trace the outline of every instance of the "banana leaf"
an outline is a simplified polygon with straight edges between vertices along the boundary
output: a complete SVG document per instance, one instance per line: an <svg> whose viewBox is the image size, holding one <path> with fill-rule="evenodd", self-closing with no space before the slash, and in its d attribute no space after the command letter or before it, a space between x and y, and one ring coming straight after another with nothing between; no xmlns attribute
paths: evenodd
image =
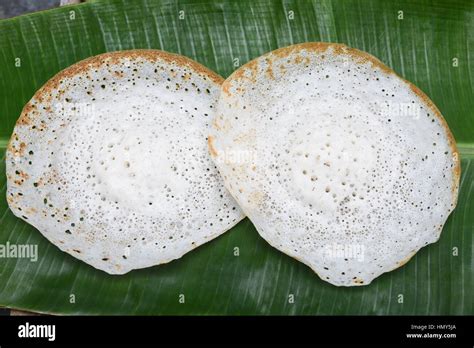
<svg viewBox="0 0 474 348"><path fill-rule="evenodd" d="M247 218L227 233L171 263L118 276L108 275L89 266L60 251L31 226L13 216L5 200L6 183L4 157L0 164L0 244L38 244L38 262L17 258L0 258L0 306L57 314L178 314L191 315L204 314L351 315L384 314L395 315L474 314L473 307L474 146L474 1L444 1L294 0L184 1L122 0L105 1L97 0L0 21L0 157L4 156L6 144L23 106L40 86L60 70L84 58L108 51L142 48L154 48L182 54L196 60L226 77L240 65L268 51L291 44L310 41L340 42L373 54L427 93L443 113L458 143L462 160L462 176L458 206L447 222L438 243L425 247L405 266L381 276L368 286L348 288L333 286L319 279L308 267L270 247L258 234Z"/></svg>

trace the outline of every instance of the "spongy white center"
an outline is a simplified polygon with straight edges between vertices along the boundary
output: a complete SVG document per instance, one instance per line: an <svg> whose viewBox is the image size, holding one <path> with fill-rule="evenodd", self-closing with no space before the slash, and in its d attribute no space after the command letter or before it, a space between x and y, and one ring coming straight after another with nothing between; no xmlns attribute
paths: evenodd
<svg viewBox="0 0 474 348"><path fill-rule="evenodd" d="M11 173L8 190L13 212L38 228L45 236L62 249L98 268L111 273L125 273L133 269L159 264L178 258L187 252L226 231L244 217L235 202L225 189L207 150L207 136L221 84L180 57L161 59L161 53L153 51L144 55L120 53L110 55L86 67L85 71L62 77L59 86L47 92L47 98L33 98L31 103L30 125L17 125L12 141L12 148L26 146L20 157L9 151L7 159L8 173ZM15 179L21 173L27 173L21 181Z"/></svg>
<svg viewBox="0 0 474 348"><path fill-rule="evenodd" d="M349 54L337 54L330 49L322 53L302 49L285 56L269 53L227 80L227 89L221 96L214 134L214 146L217 156L216 162L227 186L264 238L277 248L309 265L325 280L337 285L366 285L381 273L396 268L423 246L438 239L441 229L455 202L454 167L458 159L454 156L447 134L440 119L402 79L366 62L360 62ZM221 159L241 149L252 154L246 161L234 162Z"/></svg>

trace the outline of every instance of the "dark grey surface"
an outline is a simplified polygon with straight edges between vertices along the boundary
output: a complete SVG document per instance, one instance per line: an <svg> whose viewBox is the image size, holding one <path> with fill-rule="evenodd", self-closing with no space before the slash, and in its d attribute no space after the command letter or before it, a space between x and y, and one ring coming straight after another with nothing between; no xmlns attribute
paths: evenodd
<svg viewBox="0 0 474 348"><path fill-rule="evenodd" d="M61 0L0 0L0 19L8 18L20 15L26 13L47 9L59 6Z"/></svg>

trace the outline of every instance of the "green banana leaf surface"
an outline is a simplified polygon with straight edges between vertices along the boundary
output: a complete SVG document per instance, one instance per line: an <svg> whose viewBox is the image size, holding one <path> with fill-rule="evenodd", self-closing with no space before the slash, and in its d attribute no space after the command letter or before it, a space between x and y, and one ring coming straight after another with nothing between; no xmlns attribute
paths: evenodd
<svg viewBox="0 0 474 348"><path fill-rule="evenodd" d="M0 21L0 186L0 244L38 244L38 262L20 258L0 258L0 306L57 314L154 314L276 315L386 314L397 315L474 314L473 253L474 199L474 1L390 1L322 0L156 1L152 0L120 1L99 0L36 13ZM168 264L132 272L122 276L111 276L75 259L48 242L37 230L13 215L8 208L5 197L6 185L4 153L10 134L23 106L44 83L62 69L86 57L109 51L142 48L154 48L182 54L196 60L225 77L241 65L268 51L296 43L310 41L339 42L371 53L428 94L444 115L457 141L461 155L462 175L458 206L448 219L439 241L422 249L405 266L379 277L368 286L347 288L333 286L321 280L306 266L272 248L258 234L249 220L244 220L227 233Z"/></svg>

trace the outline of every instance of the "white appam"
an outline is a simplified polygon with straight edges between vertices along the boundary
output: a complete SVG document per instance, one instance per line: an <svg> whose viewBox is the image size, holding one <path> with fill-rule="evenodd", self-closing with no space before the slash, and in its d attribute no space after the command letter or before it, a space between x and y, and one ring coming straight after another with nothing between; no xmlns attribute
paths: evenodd
<svg viewBox="0 0 474 348"><path fill-rule="evenodd" d="M7 199L13 213L35 227L48 239L62 250L95 267L111 274L118 274L171 261L228 230L244 217L225 187L207 151L207 137L218 97L222 78L201 65L185 57L156 50L134 50L108 53L84 60L62 71L46 83L25 106L15 128L8 147L6 158L8 184Z"/></svg>
<svg viewBox="0 0 474 348"><path fill-rule="evenodd" d="M277 249L310 266L323 280L338 286L366 285L383 273L403 265L423 246L437 241L447 218L456 205L460 172L460 162L454 139L440 112L424 93L370 55L340 44L320 43L306 43L279 49L264 55L239 68L223 84L213 131L209 139L210 151L229 190L264 239Z"/></svg>

